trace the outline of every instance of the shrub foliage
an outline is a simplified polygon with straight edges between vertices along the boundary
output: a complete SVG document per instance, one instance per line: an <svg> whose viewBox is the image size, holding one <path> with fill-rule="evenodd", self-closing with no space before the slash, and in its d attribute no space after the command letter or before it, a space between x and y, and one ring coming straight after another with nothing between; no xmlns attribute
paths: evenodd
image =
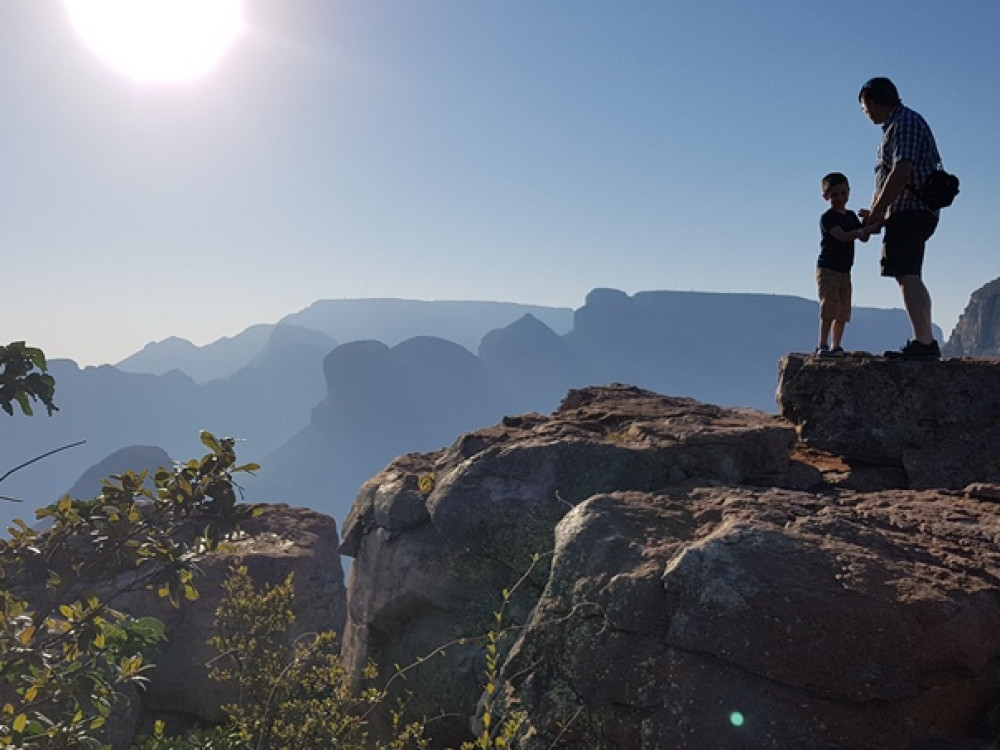
<svg viewBox="0 0 1000 750"><path fill-rule="evenodd" d="M237 465L233 441L202 432L201 441L210 451L200 459L155 471L150 488L147 473L128 472L105 481L98 497L83 501L66 496L35 514L48 527L41 531L15 519L0 547L0 747L37 748L100 747L101 730L126 686L142 685L149 665L145 657L164 632L157 620L130 617L114 607L115 600L131 591L152 589L175 605L198 596L194 581L196 556L216 547L252 509L237 504L233 473L256 470L256 464ZM192 522L205 531L197 538L183 531Z"/></svg>

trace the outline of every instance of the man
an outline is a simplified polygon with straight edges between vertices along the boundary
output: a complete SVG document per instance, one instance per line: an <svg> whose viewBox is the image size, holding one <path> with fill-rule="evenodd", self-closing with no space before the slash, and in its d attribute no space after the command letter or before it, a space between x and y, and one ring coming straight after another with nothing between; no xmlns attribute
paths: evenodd
<svg viewBox="0 0 1000 750"><path fill-rule="evenodd" d="M940 349L932 334L931 298L921 276L926 242L935 231L940 211L931 208L921 200L916 191L941 161L932 132L924 119L917 113L903 105L893 81L879 76L866 82L860 91L859 98L863 111L873 123L882 126L883 136L878 151L874 197L870 208L858 212L868 227L884 227L881 267L881 275L895 278L901 289L903 302L913 330L913 337L900 350L884 352L886 356L910 359L940 359Z"/></svg>

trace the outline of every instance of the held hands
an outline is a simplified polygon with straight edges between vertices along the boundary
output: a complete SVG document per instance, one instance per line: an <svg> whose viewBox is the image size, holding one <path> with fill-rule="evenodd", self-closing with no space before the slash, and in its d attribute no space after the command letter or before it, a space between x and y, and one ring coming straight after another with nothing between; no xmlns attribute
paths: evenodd
<svg viewBox="0 0 1000 750"><path fill-rule="evenodd" d="M867 239L870 235L880 233L884 223L884 219L881 213L877 214L872 213L869 209L859 209L858 214L864 225L862 231L865 233L862 239Z"/></svg>
<svg viewBox="0 0 1000 750"><path fill-rule="evenodd" d="M884 211L873 212L871 209L859 209L857 213L864 224L869 227L873 227L875 232L881 229L881 228L884 223Z"/></svg>

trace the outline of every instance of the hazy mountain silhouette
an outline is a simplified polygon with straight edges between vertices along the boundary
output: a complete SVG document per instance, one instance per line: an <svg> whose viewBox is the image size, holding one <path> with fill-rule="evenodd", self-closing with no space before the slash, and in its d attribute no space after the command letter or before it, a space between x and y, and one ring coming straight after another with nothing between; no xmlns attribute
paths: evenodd
<svg viewBox="0 0 1000 750"><path fill-rule="evenodd" d="M116 367L125 372L161 375L176 369L182 371L197 382L202 383L232 375L264 349L269 340L274 326L261 324L252 326L236 336L222 338L209 345L198 346L183 338L171 337L159 342L151 342L138 352L116 363Z"/></svg>
<svg viewBox="0 0 1000 750"><path fill-rule="evenodd" d="M88 468L67 492L73 497L84 498L95 497L102 492L104 480L129 470L139 473L147 470L150 475L146 486L153 488L151 476L158 467L170 466L171 458L163 449L153 446L130 446L116 451L101 461Z"/></svg>
<svg viewBox="0 0 1000 750"><path fill-rule="evenodd" d="M995 279L973 292L948 341L942 348L943 355L947 357L1000 357L1000 279Z"/></svg>
<svg viewBox="0 0 1000 750"><path fill-rule="evenodd" d="M287 316L280 321L326 332L341 342L377 340L391 347L407 339L422 336L442 338L474 351L489 331L508 325L526 314L531 314L559 333L564 333L572 327L573 309L503 302L471 301L426 301L394 299L319 300L302 311Z"/></svg>
<svg viewBox="0 0 1000 750"><path fill-rule="evenodd" d="M560 310L481 303L407 303L401 300L322 302L273 326L263 326L198 352L205 373L212 355L227 351L232 356L240 339L243 364L230 375L201 384L174 367L159 375L130 373L111 366L80 368L70 361L51 362L59 411L53 417L15 418L4 423L3 470L54 448L83 438L88 443L27 467L0 484L0 494L24 498L27 506L0 506L3 521L15 515L31 519L31 508L58 498L87 469L124 446L157 446L176 459L200 456L199 429L246 439L238 447L240 460L261 462L261 476L245 480L249 501L282 501L310 506L342 520L362 482L401 453L438 449L469 430L496 423L506 414L553 411L569 388L616 381L718 404L749 406L773 412L777 360L788 351L811 351L816 340L817 303L788 296L681 292L646 292L630 296L612 289L594 290L563 331L552 327L539 312L561 324ZM360 340L333 346L345 333L309 328L343 319L343 309L364 310L365 325L398 335L426 320L443 329L447 312L466 321L465 334L502 315L519 315L482 334L478 352L437 336L421 335L394 342ZM880 351L904 341L910 328L903 310L856 309L845 340L850 349ZM171 342L183 361L191 355L190 347ZM264 331L268 337L254 352L256 338Z"/></svg>
<svg viewBox="0 0 1000 750"><path fill-rule="evenodd" d="M558 332L565 332L572 326L572 309L500 302L453 301L423 301L396 299L344 299L318 301L301 311L286 316L274 325L256 325L231 338L224 337L209 345L197 346L184 339L173 337L146 345L141 351L118 362L115 366L126 372L162 374L178 368L200 383L231 376L258 356L271 339L273 329L284 326L328 337L327 351L333 350L336 343L372 339L392 346L406 339L422 335L434 336L450 340L471 350L475 349L484 335L494 329L504 326L526 314L533 314Z"/></svg>
<svg viewBox="0 0 1000 750"><path fill-rule="evenodd" d="M505 399L520 412L548 412L563 398L569 388L583 386L607 380L599 367L573 345L567 337L559 335L533 315L528 314L506 327L492 331L484 337L479 347L479 356L496 383L502 390Z"/></svg>

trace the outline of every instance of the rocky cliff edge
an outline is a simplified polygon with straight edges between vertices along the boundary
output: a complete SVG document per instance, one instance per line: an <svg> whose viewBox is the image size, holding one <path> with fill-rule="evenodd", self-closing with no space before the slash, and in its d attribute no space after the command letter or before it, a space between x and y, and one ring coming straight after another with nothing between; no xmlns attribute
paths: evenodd
<svg viewBox="0 0 1000 750"><path fill-rule="evenodd" d="M454 746L467 735L483 689L484 640L500 612L510 656L496 684L496 713L524 711L523 748L918 748L991 736L988 717L1000 694L1000 537L991 446L997 371L991 362L900 363L871 358L832 363L792 354L781 361L778 400L783 416L713 406L618 385L572 390L555 413L507 418L499 425L463 436L449 449L400 457L364 485L344 526L342 552L352 557L343 657L357 671L371 658L389 675L396 665L412 665L404 680L414 712L446 717L432 723L437 747Z"/></svg>

